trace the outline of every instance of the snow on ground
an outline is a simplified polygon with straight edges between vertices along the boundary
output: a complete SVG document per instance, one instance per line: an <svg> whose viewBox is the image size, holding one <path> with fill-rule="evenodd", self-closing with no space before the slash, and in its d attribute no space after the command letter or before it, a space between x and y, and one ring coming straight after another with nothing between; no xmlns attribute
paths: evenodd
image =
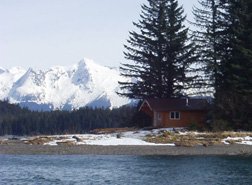
<svg viewBox="0 0 252 185"><path fill-rule="evenodd" d="M147 135L157 135L161 133L162 132L167 131L171 131L174 129L170 128L162 128L160 129L146 130L130 131L121 133L121 134L123 137L132 138L143 140Z"/></svg>
<svg viewBox="0 0 252 185"><path fill-rule="evenodd" d="M80 145L86 144L87 145L99 145L106 146L127 145L144 145L161 146L159 145L168 146L175 146L175 144L174 143L160 144L152 143L144 141L144 138L149 134L157 133L160 132L160 129L149 131L132 131L120 133L108 134L98 134L100 135L92 134L87 134L71 135L57 136L53 136L57 139L46 143L43 145L57 145L60 143L68 142L72 142L73 144ZM79 141L78 141L73 137L77 137ZM56 138L64 138L62 139L58 139Z"/></svg>
<svg viewBox="0 0 252 185"><path fill-rule="evenodd" d="M54 146L62 144L77 145L101 145L105 146L112 145L110 146L123 145L147 145L156 146L160 145L169 146L175 146L175 144L173 143L160 144L147 142L145 140L147 136L155 136L162 135L163 132L168 131L174 131L174 129L168 128L161 129L145 130L140 130L121 132L105 134L86 134L64 135L43 136L29 137L24 137L6 136L0 137L0 143L4 141L11 140L21 140L27 143L34 144L34 143L28 141L35 140L36 145L36 140L39 144L50 145ZM235 143L237 144L252 145L252 137L244 135L243 137L228 137L220 141L225 144L231 144ZM180 128L176 128L175 133L182 136L196 136L197 139L205 139L204 136L210 133L194 132L185 131ZM196 135L201 135L199 137Z"/></svg>
<svg viewBox="0 0 252 185"><path fill-rule="evenodd" d="M57 145L61 143L64 143L69 142L74 144L75 145L99 145L106 146L127 145L147 145L156 146L160 145L167 146L175 146L175 144L173 143L162 144L152 143L144 141L145 137L148 135L157 135L164 131L171 131L171 129L156 129L148 131L144 130L135 131L131 131L119 133L107 134L85 134L71 135L67 135L49 136L56 139L49 142L45 143L45 145ZM233 143L249 145L252 145L252 137L248 136L244 137L228 137L222 140L222 143L226 144L230 144L229 140L234 142ZM185 135L189 133L189 132L184 132L179 132L180 135ZM191 132L190 133L196 135L200 133L195 132ZM76 140L77 137L79 141Z"/></svg>
<svg viewBox="0 0 252 185"><path fill-rule="evenodd" d="M90 140L86 141L86 144L91 145L102 145L104 146L108 145L112 146L117 145L163 145L176 146L173 144L159 144L151 143L144 141L140 139L132 138L128 138L124 137L118 138L111 136L113 137L108 137L104 139L96 140Z"/></svg>
<svg viewBox="0 0 252 185"><path fill-rule="evenodd" d="M231 144L227 141L233 141L238 144L252 145L252 137L248 136L244 137L228 137L222 140L223 143L226 144Z"/></svg>

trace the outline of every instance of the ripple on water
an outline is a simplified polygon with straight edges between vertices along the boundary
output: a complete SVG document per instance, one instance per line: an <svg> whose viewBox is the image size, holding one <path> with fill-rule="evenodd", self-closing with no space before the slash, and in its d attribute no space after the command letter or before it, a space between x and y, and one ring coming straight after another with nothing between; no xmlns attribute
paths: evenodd
<svg viewBox="0 0 252 185"><path fill-rule="evenodd" d="M199 156L195 157L169 156L85 156L72 155L70 156L44 155L22 156L6 155L0 155L0 184L76 184L93 184L97 185L106 184L137 184L142 185L169 184L173 185L178 184L186 185L191 184L211 184L215 185L222 184L236 185L237 184L251 184L252 180L252 157L232 156L213 156L209 157Z"/></svg>

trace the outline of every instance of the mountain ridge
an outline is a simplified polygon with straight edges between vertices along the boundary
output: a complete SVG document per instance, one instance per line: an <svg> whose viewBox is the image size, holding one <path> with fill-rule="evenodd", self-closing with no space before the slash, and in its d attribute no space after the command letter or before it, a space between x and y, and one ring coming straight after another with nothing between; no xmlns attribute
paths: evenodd
<svg viewBox="0 0 252 185"><path fill-rule="evenodd" d="M89 59L85 58L71 66L55 66L45 70L35 69L29 68L27 71L19 67L14 67L9 70L0 67L0 100L7 99L12 103L18 103L22 106L27 107L32 110L54 110L58 109L63 110L68 110L77 109L85 106L101 108L114 108L131 103L131 101L127 98L121 97L115 92L119 90L118 81L123 81L127 80L120 76L118 69L102 66Z"/></svg>

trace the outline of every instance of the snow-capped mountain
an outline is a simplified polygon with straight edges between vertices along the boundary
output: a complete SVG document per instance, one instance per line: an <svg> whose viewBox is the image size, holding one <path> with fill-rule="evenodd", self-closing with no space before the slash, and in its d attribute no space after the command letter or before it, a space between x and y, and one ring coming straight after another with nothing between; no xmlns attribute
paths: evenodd
<svg viewBox="0 0 252 185"><path fill-rule="evenodd" d="M0 68L0 100L7 99L12 103L19 103L22 105L34 110L44 110L67 109L67 110L76 109L84 106L109 108L118 107L130 103L129 99L118 96L115 92L119 90L118 81L126 81L119 74L119 70L99 65L88 59L83 59L78 64L68 67L59 66L53 67L46 71L29 69L27 71L19 67L13 68L9 70Z"/></svg>

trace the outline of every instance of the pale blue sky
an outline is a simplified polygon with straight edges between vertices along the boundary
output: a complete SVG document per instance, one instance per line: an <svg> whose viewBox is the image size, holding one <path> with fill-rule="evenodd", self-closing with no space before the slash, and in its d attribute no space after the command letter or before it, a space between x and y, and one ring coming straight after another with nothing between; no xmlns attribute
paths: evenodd
<svg viewBox="0 0 252 185"><path fill-rule="evenodd" d="M59 65L71 65L77 62L84 57L89 58L102 65L119 67L120 63L125 62L123 51L123 47L129 35L128 32L134 29L132 22L137 22L141 9L140 5L146 3L146 0L0 0L0 67L9 68L15 66L39 68L46 69L52 66ZM191 12L192 4L196 4L197 0L179 0L188 15L188 19L192 19Z"/></svg>

